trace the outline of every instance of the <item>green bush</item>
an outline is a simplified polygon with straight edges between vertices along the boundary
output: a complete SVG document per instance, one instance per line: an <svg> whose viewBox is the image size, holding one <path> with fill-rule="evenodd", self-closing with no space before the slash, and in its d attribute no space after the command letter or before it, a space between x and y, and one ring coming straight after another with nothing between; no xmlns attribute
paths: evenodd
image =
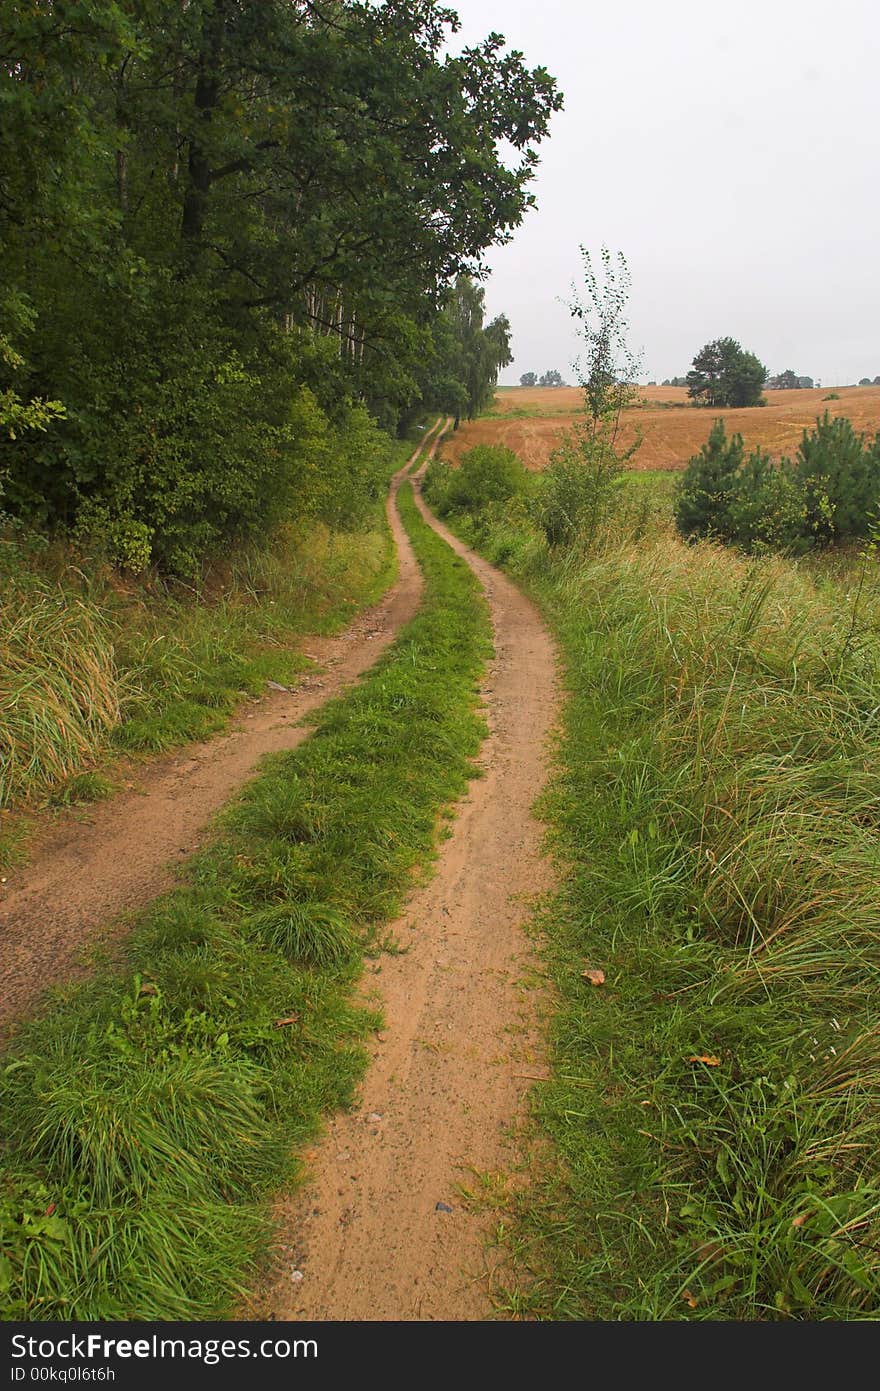
<svg viewBox="0 0 880 1391"><path fill-rule="evenodd" d="M794 461L784 458L777 463L759 448L744 459L742 438L738 433L727 439L723 418L716 421L706 444L690 461L676 489L675 516L679 532L686 537L713 537L751 551L765 548L803 550L817 543L826 544L868 537L880 509L880 434L870 443L845 417L831 418L826 412L812 431L805 430Z"/></svg>
<svg viewBox="0 0 880 1391"><path fill-rule="evenodd" d="M505 446L478 445L465 452L457 469L435 461L429 469L426 478L426 491L440 515L464 512L475 514L491 503L503 503L528 489L528 474L517 455Z"/></svg>
<svg viewBox="0 0 880 1391"><path fill-rule="evenodd" d="M857 434L848 418L842 417L833 418L826 411L812 432L804 430L795 461L795 476L804 498L806 512L805 521L809 533L825 543L867 537L872 520L876 520L880 498L880 435L869 445L865 434Z"/></svg>
<svg viewBox="0 0 880 1391"><path fill-rule="evenodd" d="M788 460L776 465L767 452L756 449L745 460L733 479L729 505L731 538L748 551L775 549L798 548L798 538L803 535L805 508L802 496Z"/></svg>
<svg viewBox="0 0 880 1391"><path fill-rule="evenodd" d="M116 292L112 307L93 314L101 335L86 321L80 334L59 344L50 368L42 366L61 399L75 403L48 433L25 433L4 444L4 508L33 527L69 534L135 574L153 564L166 573L194 577L207 557L224 549L229 541L259 537L281 519L318 518L337 530L358 525L389 471L384 462L392 446L361 405L317 395L313 382L325 360L317 348L305 353L300 339L265 322L245 343L225 326L197 293L157 273L149 291Z"/></svg>
<svg viewBox="0 0 880 1391"><path fill-rule="evenodd" d="M574 541L591 542L613 509L626 456L619 456L608 441L585 426L576 426L564 438L562 444L552 453L549 467L541 476L532 507L533 518L551 548L571 545Z"/></svg>
<svg viewBox="0 0 880 1391"><path fill-rule="evenodd" d="M675 515L679 532L686 537L704 537L713 535L726 542L734 536L731 509L734 480L743 460L743 438L738 432L728 439L723 417L713 423L707 443L690 459L676 490Z"/></svg>

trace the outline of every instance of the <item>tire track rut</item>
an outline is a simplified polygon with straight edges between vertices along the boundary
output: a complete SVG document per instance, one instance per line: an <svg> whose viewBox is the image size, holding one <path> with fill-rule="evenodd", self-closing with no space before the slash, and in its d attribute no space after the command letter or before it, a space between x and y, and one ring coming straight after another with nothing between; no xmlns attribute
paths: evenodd
<svg viewBox="0 0 880 1391"><path fill-rule="evenodd" d="M474 1173L492 1173L509 1167L514 1158L507 1135L523 1110L530 1079L542 1064L541 993L525 984L537 965L523 927L533 896L551 887L550 867L541 852L541 830L530 809L546 775L546 742L557 708L555 649L534 605L506 578L457 540L431 515L416 491L417 504L428 522L477 573L489 602L495 634L495 655L486 675L482 693L490 730L479 757L482 770L459 809L451 837L442 844L434 878L415 894L391 930L404 952L382 958L362 980L362 995L382 1009L386 1026L370 1043L370 1064L355 1111L333 1117L321 1142L305 1156L313 1178L279 1205L278 1265L247 1316L291 1320L480 1320L493 1317L491 1290L503 1267L503 1256L486 1248L492 1218L461 1200L458 1186L474 1183Z"/></svg>
<svg viewBox="0 0 880 1391"><path fill-rule="evenodd" d="M414 461L424 449L431 458L449 422L427 436L393 480L385 508L400 561L398 579L377 604L364 611L344 632L334 637L313 637L303 640L321 667L290 692L275 692L241 710L228 733L155 760L137 773L134 788L90 809L87 820L64 818L47 833L30 861L0 885L0 1041L10 1033L18 1019L36 1010L48 987L89 974L88 953L96 944L111 941L125 930L124 918L172 886L183 862L202 845L212 817L257 770L258 761L267 753L295 749L312 731L302 720L342 691L368 670L419 608L423 579L395 507L396 494Z"/></svg>

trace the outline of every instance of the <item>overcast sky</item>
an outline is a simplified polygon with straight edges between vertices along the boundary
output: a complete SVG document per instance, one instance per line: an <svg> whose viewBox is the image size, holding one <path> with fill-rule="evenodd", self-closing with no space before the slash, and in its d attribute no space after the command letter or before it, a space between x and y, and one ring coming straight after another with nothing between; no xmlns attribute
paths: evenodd
<svg viewBox="0 0 880 1391"><path fill-rule="evenodd" d="M732 335L776 373L788 368L833 386L880 374L880 9L876 0L727 0L605 0L447 0L464 25L455 47L500 31L532 66L543 65L558 79L566 107L553 118L533 190L539 200L508 246L490 250L489 315L505 312L512 322L515 362L501 378L511 384L525 371L557 367L568 381L579 343L563 300L580 273L579 243L596 253L603 243L626 256L633 281L629 309L632 347L643 350L642 381L684 374L698 348L711 339Z"/></svg>

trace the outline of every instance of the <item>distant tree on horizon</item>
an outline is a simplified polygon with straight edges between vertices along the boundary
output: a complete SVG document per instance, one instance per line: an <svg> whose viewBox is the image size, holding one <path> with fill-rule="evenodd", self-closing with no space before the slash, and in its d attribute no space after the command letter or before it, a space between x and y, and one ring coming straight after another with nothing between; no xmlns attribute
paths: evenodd
<svg viewBox="0 0 880 1391"><path fill-rule="evenodd" d="M796 374L792 369L787 370L774 376L768 377L766 384L767 388L773 390L800 389L813 389L815 380L809 376Z"/></svg>
<svg viewBox="0 0 880 1391"><path fill-rule="evenodd" d="M769 389L780 390L797 389L801 380L792 369L786 369L785 371L769 378L766 384Z"/></svg>
<svg viewBox="0 0 880 1391"><path fill-rule="evenodd" d="M550 369L542 374L538 384L543 387L559 387L567 385L558 370L554 369Z"/></svg>
<svg viewBox="0 0 880 1391"><path fill-rule="evenodd" d="M723 337L706 344L696 355L686 378L689 396L697 403L712 407L745 407L761 404L763 385L767 378L767 369L754 354L744 349L738 341L730 337Z"/></svg>
<svg viewBox="0 0 880 1391"><path fill-rule="evenodd" d="M536 372L530 371L521 375L519 380L522 387L534 387L537 383L538 380Z"/></svg>

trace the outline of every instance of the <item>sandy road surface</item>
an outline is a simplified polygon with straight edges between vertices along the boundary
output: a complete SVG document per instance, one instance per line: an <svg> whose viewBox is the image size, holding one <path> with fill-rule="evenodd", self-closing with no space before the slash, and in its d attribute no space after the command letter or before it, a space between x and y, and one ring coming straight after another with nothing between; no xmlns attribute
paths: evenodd
<svg viewBox="0 0 880 1391"><path fill-rule="evenodd" d="M499 1257L485 1246L492 1220L461 1200L458 1185L474 1185L473 1171L495 1172L512 1162L507 1130L521 1111L531 1077L541 1070L539 999L526 982L536 963L522 928L531 896L550 886L549 868L540 851L540 829L529 810L545 778L546 736L556 711L554 649L535 608L512 584L438 525L422 507L430 522L475 570L485 589L494 622L496 653L483 686L490 731L480 757L485 776L473 782L439 858L436 876L412 900L392 931L405 953L385 957L364 979L364 996L380 1003L387 1024L370 1046L371 1061L355 1111L334 1117L321 1142L308 1156L313 1180L280 1204L279 1265L245 1316L319 1320L478 1320L493 1317L491 1290Z"/></svg>
<svg viewBox="0 0 880 1391"><path fill-rule="evenodd" d="M9 1032L15 1020L35 1008L47 987L85 972L84 954L112 921L146 903L173 884L177 868L200 844L212 816L250 776L264 754L298 747L311 730L297 723L368 669L418 609L422 588L421 574L397 514L395 497L412 459L394 478L386 509L399 556L399 579L378 604L362 613L347 630L333 638L308 638L303 645L322 667L291 692L276 692L243 710L229 733L149 763L132 790L90 809L87 821L64 818L47 836L30 862L0 885L0 1037Z"/></svg>

